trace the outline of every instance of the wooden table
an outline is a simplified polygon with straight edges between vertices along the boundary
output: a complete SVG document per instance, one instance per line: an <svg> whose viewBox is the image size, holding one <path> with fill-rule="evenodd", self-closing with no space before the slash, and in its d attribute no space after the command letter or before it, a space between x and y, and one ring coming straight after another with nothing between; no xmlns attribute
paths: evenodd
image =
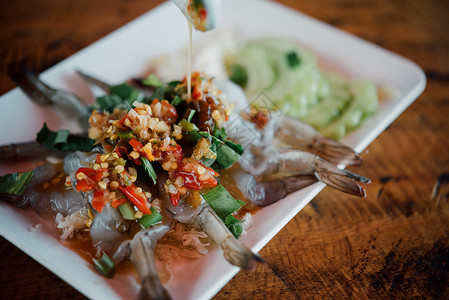
<svg viewBox="0 0 449 300"><path fill-rule="evenodd" d="M437 201L431 197L433 188L440 175L449 171L449 33L449 6L442 0L414 0L400 1L378 0L283 0L284 4L409 58L419 64L425 71L428 82L425 92L363 152L364 164L360 172L373 180L367 187L367 198L363 199L348 196L326 188L309 204L259 253L271 263L269 267L261 267L252 273L241 272L216 295L215 299L280 298L378 298L409 298L414 296L430 298L449 298L449 208L447 192ZM15 87L6 75L7 66L21 61L41 72L142 14L163 1L123 1L55 0L41 1L29 0L25 1L2 1L0 5L0 54L0 94ZM53 299L73 299L84 298L78 292L1 237L0 249L0 299L26 298Z"/></svg>

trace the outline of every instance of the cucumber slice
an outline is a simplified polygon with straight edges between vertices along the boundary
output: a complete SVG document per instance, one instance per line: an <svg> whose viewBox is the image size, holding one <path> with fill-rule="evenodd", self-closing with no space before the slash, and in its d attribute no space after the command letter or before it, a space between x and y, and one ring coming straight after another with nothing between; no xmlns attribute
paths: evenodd
<svg viewBox="0 0 449 300"><path fill-rule="evenodd" d="M263 90L277 108L282 109L285 113L293 117L299 118L318 129L327 136L340 140L347 132L358 127L379 108L376 86L372 82L365 80L359 80L348 83L338 74L323 74L318 68L315 55L293 41L282 38L266 38L247 44L238 51L227 63L228 70L234 75L234 81L246 81L245 92L252 105L257 105L254 100Z"/></svg>
<svg viewBox="0 0 449 300"><path fill-rule="evenodd" d="M227 68L228 75L235 71L235 68L244 69L247 75L247 80L244 88L249 100L256 95L273 84L276 80L276 75L264 50L259 47L254 47L250 44L232 55L227 57L225 61Z"/></svg>
<svg viewBox="0 0 449 300"><path fill-rule="evenodd" d="M307 114L300 119L318 129L326 126L338 117L346 106L351 100L352 96L348 85L342 76L333 73L325 75L323 80L328 86L328 91L320 93L325 96L323 96L319 104L312 108Z"/></svg>
<svg viewBox="0 0 449 300"><path fill-rule="evenodd" d="M337 140L343 138L346 133L359 127L378 109L378 103L377 88L373 82L366 80L355 80L348 83L352 94L352 99L339 118L319 131L324 135Z"/></svg>

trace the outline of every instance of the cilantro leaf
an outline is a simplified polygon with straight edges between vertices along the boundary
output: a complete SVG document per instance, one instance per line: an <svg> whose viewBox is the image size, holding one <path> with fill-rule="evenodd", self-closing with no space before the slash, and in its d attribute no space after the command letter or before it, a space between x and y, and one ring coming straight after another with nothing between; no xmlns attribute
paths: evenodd
<svg viewBox="0 0 449 300"><path fill-rule="evenodd" d="M131 108L131 106L127 103L123 101L120 97L114 94L109 94L107 95L101 96L96 98L96 102L93 106L93 108L103 111L105 111L112 112L116 106L121 105L126 106L126 108Z"/></svg>
<svg viewBox="0 0 449 300"><path fill-rule="evenodd" d="M21 195L27 187L33 175L33 171L23 172L18 172L14 173L5 175L0 178L0 193L10 194Z"/></svg>

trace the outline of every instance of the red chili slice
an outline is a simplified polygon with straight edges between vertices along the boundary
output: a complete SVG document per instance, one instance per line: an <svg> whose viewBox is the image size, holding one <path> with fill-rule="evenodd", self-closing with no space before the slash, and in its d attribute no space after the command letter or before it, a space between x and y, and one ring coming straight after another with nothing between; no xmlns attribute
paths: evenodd
<svg viewBox="0 0 449 300"><path fill-rule="evenodd" d="M116 154L120 157L118 158L123 158L127 156L127 150L123 147L116 147L114 150Z"/></svg>
<svg viewBox="0 0 449 300"><path fill-rule="evenodd" d="M95 170L91 168L90 168L83 167L78 169L75 175L76 177L79 173L83 173L86 177L85 179L80 180L76 183L76 187L77 191L81 191L85 192L90 191L96 186L96 184L104 178L104 176L103 172L107 172L107 169L103 169Z"/></svg>
<svg viewBox="0 0 449 300"><path fill-rule="evenodd" d="M147 204L147 198L143 196L137 192L137 187L133 184L125 187L119 187L120 191L141 211L145 214L151 214L151 212Z"/></svg>
<svg viewBox="0 0 449 300"><path fill-rule="evenodd" d="M220 175L212 169L203 165L203 164L197 161L197 164L202 166L210 176L205 180L199 180L199 174L195 171L193 172L184 170L185 166L183 163L179 163L178 168L175 172L172 173L170 177L173 179L179 176L183 178L184 183L184 187L191 190L200 190L204 188L212 188L216 186L219 182L214 178Z"/></svg>
<svg viewBox="0 0 449 300"><path fill-rule="evenodd" d="M92 207L97 211L100 213L101 213L104 206L105 206L106 202L105 192L100 190L94 190L94 196L92 200Z"/></svg>
<svg viewBox="0 0 449 300"><path fill-rule="evenodd" d="M178 192L175 194L171 194L170 199L171 197L171 201L173 205L173 206L177 206L179 202L180 195L180 191L176 191Z"/></svg>
<svg viewBox="0 0 449 300"><path fill-rule="evenodd" d="M143 148L143 144L138 141L137 139L133 138L129 141L129 143L133 148L135 151L139 152Z"/></svg>
<svg viewBox="0 0 449 300"><path fill-rule="evenodd" d="M120 199L117 199L111 202L111 206L114 208L116 208L121 205L127 202L127 199L123 198L118 198Z"/></svg>

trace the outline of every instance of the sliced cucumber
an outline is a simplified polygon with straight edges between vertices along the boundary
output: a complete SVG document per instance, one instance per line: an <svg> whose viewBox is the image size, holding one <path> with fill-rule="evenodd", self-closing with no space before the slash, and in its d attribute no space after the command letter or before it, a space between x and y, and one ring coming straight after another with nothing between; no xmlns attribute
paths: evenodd
<svg viewBox="0 0 449 300"><path fill-rule="evenodd" d="M350 101L352 96L348 85L342 76L334 73L324 75L324 81L329 85L329 90L321 93L324 95L319 104L314 107L303 117L300 119L318 129L326 126L329 124L339 116L340 116L343 110Z"/></svg>
<svg viewBox="0 0 449 300"><path fill-rule="evenodd" d="M299 118L318 129L325 135L338 139L342 138L347 132L358 127L371 115L377 110L378 106L377 92L374 83L366 80L359 80L348 83L338 74L323 74L318 68L315 55L293 41L282 38L266 38L245 45L225 62L229 73L233 80L243 86L249 101L256 105L258 105L253 101L263 90L277 108L281 109L287 114L293 117Z"/></svg>
<svg viewBox="0 0 449 300"><path fill-rule="evenodd" d="M377 88L373 82L366 80L354 80L349 83L350 91L351 89L352 99L347 106L341 116L327 126L320 130L321 133L325 135L338 140L342 138L346 133L359 127L377 110L378 106Z"/></svg>
<svg viewBox="0 0 449 300"><path fill-rule="evenodd" d="M246 70L247 80L244 88L249 100L251 100L253 96L270 87L277 78L275 71L269 61L266 51L262 48L252 46L254 45L249 44L233 54L228 56L225 60L227 67L228 74L232 74L235 68Z"/></svg>

